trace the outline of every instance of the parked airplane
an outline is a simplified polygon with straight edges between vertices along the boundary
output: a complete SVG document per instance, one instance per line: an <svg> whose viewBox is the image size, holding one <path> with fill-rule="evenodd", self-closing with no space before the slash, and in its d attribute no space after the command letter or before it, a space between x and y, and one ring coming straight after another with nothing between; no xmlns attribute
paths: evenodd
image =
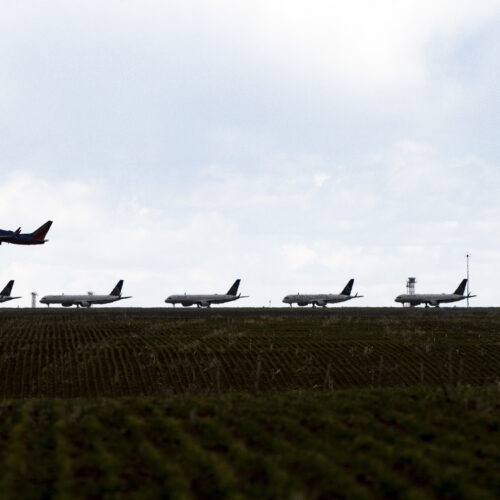
<svg viewBox="0 0 500 500"><path fill-rule="evenodd" d="M0 293L0 303L15 299L22 298L20 297L12 297L11 295L12 287L13 289L14 280L10 280L8 283Z"/></svg>
<svg viewBox="0 0 500 500"><path fill-rule="evenodd" d="M423 303L426 307L431 306L439 307L441 303L454 302L473 297L477 295L464 295L467 282L467 279L463 279L457 289L453 293L449 294L441 293L443 294L403 294L396 297L395 301L400 303L404 306L407 302L412 308Z"/></svg>
<svg viewBox="0 0 500 500"><path fill-rule="evenodd" d="M60 304L64 307L69 307L73 305L90 308L92 305L101 304L105 304L125 299L131 298L131 296L127 296L125 297L121 295L121 291L123 284L123 280L120 280L116 285L109 295L95 295L89 292L87 295L51 295L45 296L40 299L40 303L47 304L48 308L52 304Z"/></svg>
<svg viewBox="0 0 500 500"><path fill-rule="evenodd" d="M165 302L171 304L175 307L175 303L179 303L186 307L187 306L197 305L197 307L209 307L213 304L217 304L234 301L240 298L247 298L248 296L237 295L238 288L241 280L237 279L226 294L186 295L188 294L178 295L172 295L165 299Z"/></svg>
<svg viewBox="0 0 500 500"><path fill-rule="evenodd" d="M354 279L350 279L340 294L304 294L288 295L284 297L283 302L289 304L291 308L293 303L297 303L298 306L306 306L312 303L313 307L318 306L326 307L330 303L337 303L346 301L355 298L362 298L357 294L351 297L352 286L353 288Z"/></svg>
<svg viewBox="0 0 500 500"><path fill-rule="evenodd" d="M21 229L20 227L15 231L4 230L0 230L0 243L7 243L23 245L31 245L42 244L47 241L45 237L49 230L52 224L52 221L47 221L47 222L31 233L21 233Z"/></svg>

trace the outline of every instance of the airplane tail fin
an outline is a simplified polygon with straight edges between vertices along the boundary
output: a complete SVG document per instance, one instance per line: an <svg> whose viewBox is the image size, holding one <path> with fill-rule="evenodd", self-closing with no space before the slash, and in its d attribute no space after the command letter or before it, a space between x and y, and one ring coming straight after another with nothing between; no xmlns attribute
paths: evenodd
<svg viewBox="0 0 500 500"><path fill-rule="evenodd" d="M119 296L121 295L121 291L123 284L123 280L119 280L115 287L113 289L110 294L112 296Z"/></svg>
<svg viewBox="0 0 500 500"><path fill-rule="evenodd" d="M9 296L11 295L12 287L13 289L14 280L10 280L8 283L0 293L0 296Z"/></svg>
<svg viewBox="0 0 500 500"><path fill-rule="evenodd" d="M350 296L352 289L354 281L354 279L350 279L344 288L341 293L341 295L345 295Z"/></svg>
<svg viewBox="0 0 500 500"><path fill-rule="evenodd" d="M228 291L226 295L230 295L235 296L237 295L238 288L241 280L239 279L237 279Z"/></svg>
<svg viewBox="0 0 500 500"><path fill-rule="evenodd" d="M44 224L37 229L32 233L32 239L36 241L43 242L45 241L45 237L47 234L53 222L49 220Z"/></svg>
<svg viewBox="0 0 500 500"><path fill-rule="evenodd" d="M454 293L454 295L464 295L465 287L466 289L467 279L463 279L462 281Z"/></svg>

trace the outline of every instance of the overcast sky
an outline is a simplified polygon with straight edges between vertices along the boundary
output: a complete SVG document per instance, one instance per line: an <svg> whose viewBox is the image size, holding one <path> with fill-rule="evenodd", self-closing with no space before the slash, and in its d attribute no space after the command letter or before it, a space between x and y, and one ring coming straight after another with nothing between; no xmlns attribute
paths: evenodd
<svg viewBox="0 0 500 500"><path fill-rule="evenodd" d="M59 293L109 293L118 279L125 279L123 294L133 295L126 306L162 306L165 298L172 293L225 293L236 277L243 280L239 291L251 297L235 305L278 306L286 293L339 293L349 278L356 278L354 290L365 296L357 306L393 306L409 275L417 277L417 292L452 292L466 273L466 253L470 251L472 305L499 306L500 226L500 1L389 1L180 1L140 0L0 2L0 228L31 231L49 219L54 221L47 244L41 247L1 246L0 283L13 278L19 306L29 306L31 290L41 295Z"/></svg>

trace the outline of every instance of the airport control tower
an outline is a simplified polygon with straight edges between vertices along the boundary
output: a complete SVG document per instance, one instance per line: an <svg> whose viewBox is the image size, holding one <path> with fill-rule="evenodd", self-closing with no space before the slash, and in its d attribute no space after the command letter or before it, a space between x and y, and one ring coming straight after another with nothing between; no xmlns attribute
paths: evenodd
<svg viewBox="0 0 500 500"><path fill-rule="evenodd" d="M415 290L416 278L414 277L409 277L406 284L407 294L412 295L416 294L415 293Z"/></svg>

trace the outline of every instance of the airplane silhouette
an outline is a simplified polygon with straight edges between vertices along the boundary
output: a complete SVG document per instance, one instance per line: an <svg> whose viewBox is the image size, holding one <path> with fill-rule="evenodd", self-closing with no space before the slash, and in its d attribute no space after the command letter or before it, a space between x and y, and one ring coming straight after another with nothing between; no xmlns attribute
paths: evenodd
<svg viewBox="0 0 500 500"><path fill-rule="evenodd" d="M40 302L47 305L48 307L52 304L60 304L64 307L69 307L73 305L89 308L94 304L105 304L125 299L132 298L129 296L122 296L121 291L123 284L123 280L119 280L109 295L95 295L90 292L86 295L50 295L42 297Z"/></svg>
<svg viewBox="0 0 500 500"><path fill-rule="evenodd" d="M171 304L175 307L175 303L180 303L185 307L196 305L199 307L211 307L212 304L217 304L234 301L240 298L247 298L248 296L237 295L238 288L241 280L237 279L233 284L226 294L208 294L200 295L202 294L194 295L190 294L178 295L172 295L165 299L165 302Z"/></svg>
<svg viewBox="0 0 500 500"><path fill-rule="evenodd" d="M10 280L4 288L0 293L0 303L15 299L22 298L20 297L15 297L11 296L11 292L13 287L14 281L15 280Z"/></svg>
<svg viewBox="0 0 500 500"><path fill-rule="evenodd" d="M0 245L3 243L7 243L23 245L30 245L43 244L47 241L45 237L49 230L52 224L52 221L47 221L47 222L31 233L21 233L21 228L19 227L16 231L0 230Z"/></svg>

